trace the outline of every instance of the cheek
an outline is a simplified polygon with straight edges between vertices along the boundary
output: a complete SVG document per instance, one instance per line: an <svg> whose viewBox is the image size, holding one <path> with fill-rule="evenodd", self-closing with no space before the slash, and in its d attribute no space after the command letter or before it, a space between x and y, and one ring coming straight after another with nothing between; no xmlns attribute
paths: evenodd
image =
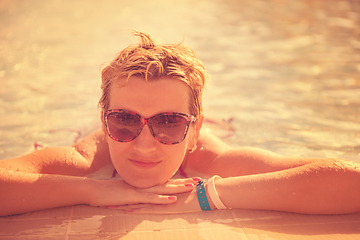
<svg viewBox="0 0 360 240"><path fill-rule="evenodd" d="M107 138L109 150L110 155L111 159L112 162L114 166L115 166L121 163L121 156L125 155L122 153L126 152L126 150L125 145L120 143L120 144L109 138Z"/></svg>
<svg viewBox="0 0 360 240"><path fill-rule="evenodd" d="M169 158L171 163L175 164L173 165L181 164L185 156L187 151L185 147L180 147L182 148L175 149L171 149L168 153Z"/></svg>
<svg viewBox="0 0 360 240"><path fill-rule="evenodd" d="M185 139L183 142L178 145L174 145L176 146L173 148L168 149L168 154L167 154L171 160L170 161L174 167L175 166L180 167L188 151L189 146L190 147L189 143L190 144L188 139Z"/></svg>
<svg viewBox="0 0 360 240"><path fill-rule="evenodd" d="M180 147L181 146L177 146L174 148L170 147L166 152L167 158L166 165L162 166L164 167L161 171L161 177L159 176L161 179L161 184L163 184L175 175L176 173L179 169L183 162L186 155L187 150L184 146Z"/></svg>

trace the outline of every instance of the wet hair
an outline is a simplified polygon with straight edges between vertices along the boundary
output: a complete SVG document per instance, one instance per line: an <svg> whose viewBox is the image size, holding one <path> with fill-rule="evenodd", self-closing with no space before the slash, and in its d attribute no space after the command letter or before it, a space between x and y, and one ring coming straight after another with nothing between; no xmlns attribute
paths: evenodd
<svg viewBox="0 0 360 240"><path fill-rule="evenodd" d="M101 87L102 91L102 95L99 101L99 106L105 111L109 109L110 97L110 89L113 83L121 79L126 79L125 83L130 80L131 76L142 77L147 81L151 81L156 80L162 77L172 77L169 79L179 80L183 82L189 87L190 92L190 104L189 109L191 114L195 116L202 114L202 94L207 76L205 69L199 59L197 59L193 51L188 47L184 46L181 41L179 44L163 44L153 39L146 33L135 30L131 33L139 38L139 43L130 45L117 54L113 60L105 64L101 74L102 82Z"/></svg>

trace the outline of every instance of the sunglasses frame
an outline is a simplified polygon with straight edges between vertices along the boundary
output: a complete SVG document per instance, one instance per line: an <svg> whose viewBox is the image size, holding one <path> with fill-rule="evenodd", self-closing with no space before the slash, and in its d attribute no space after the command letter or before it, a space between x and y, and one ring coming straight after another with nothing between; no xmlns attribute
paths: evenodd
<svg viewBox="0 0 360 240"><path fill-rule="evenodd" d="M118 142L130 142L134 140L139 136L142 131L144 126L148 125L150 131L152 136L159 142L166 145L172 145L177 144L181 142L185 139L189 129L189 127L192 122L196 122L197 118L195 116L183 113L175 112L165 112L157 114L147 118L145 118L135 112L123 109L111 109L104 112L104 121L106 130L109 137L114 140ZM183 136L179 141L171 143L167 143L162 141L158 138L157 138L152 126L151 121L155 118L162 115L173 115L180 116L186 119L186 125L185 130ZM112 136L108 125L108 116L112 113L119 113L117 112L129 113L129 114L137 116L141 120L141 124L138 131L137 132L133 138L128 140L120 140Z"/></svg>

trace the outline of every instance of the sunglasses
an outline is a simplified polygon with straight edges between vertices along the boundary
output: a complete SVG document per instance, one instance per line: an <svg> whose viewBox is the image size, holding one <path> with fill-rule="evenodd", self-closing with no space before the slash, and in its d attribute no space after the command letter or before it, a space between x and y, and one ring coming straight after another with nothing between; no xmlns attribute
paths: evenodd
<svg viewBox="0 0 360 240"><path fill-rule="evenodd" d="M104 116L105 126L109 137L118 142L129 142L134 140L141 132L144 126L147 124L153 137L162 144L168 144L168 145L180 143L184 140L187 134L189 127L192 122L196 122L196 118L194 116L182 113L172 112L168 112L160 113L148 118L145 118L134 112L121 109L113 109L105 111Z"/></svg>

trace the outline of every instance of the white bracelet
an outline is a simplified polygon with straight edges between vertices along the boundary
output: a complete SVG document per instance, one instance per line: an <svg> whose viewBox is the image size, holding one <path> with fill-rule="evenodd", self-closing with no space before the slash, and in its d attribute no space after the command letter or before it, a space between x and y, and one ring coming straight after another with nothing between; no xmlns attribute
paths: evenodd
<svg viewBox="0 0 360 240"><path fill-rule="evenodd" d="M220 177L216 175L209 179L209 181L207 183L207 189L210 197L216 208L220 210L222 209L226 209L228 208L224 205L219 197L215 187L215 183L214 182L215 178L220 178Z"/></svg>

